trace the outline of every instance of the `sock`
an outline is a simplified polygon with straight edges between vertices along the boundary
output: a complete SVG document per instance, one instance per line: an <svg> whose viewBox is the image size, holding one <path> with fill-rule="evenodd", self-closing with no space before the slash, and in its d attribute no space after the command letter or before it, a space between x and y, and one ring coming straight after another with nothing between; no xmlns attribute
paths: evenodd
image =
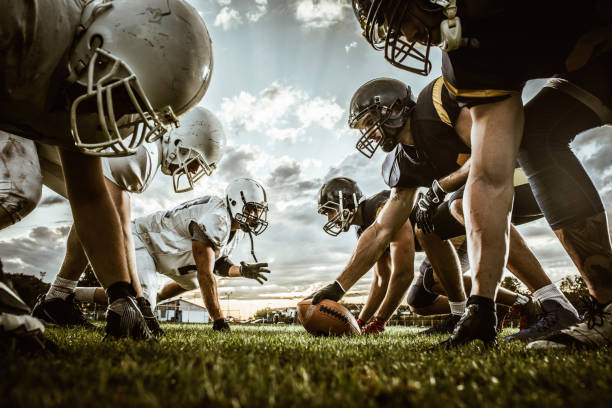
<svg viewBox="0 0 612 408"><path fill-rule="evenodd" d="M70 294L74 293L75 288L77 284L77 280L70 280L62 278L57 276L45 296L46 300L50 299L59 298L65 300Z"/></svg>
<svg viewBox="0 0 612 408"><path fill-rule="evenodd" d="M93 303L94 303L94 295L97 288L95 287L77 287L75 290L75 299L80 302Z"/></svg>
<svg viewBox="0 0 612 408"><path fill-rule="evenodd" d="M106 291L108 299L109 305L119 298L123 298L127 297L132 296L134 291L130 283L126 282L119 281L114 283L107 288Z"/></svg>
<svg viewBox="0 0 612 408"><path fill-rule="evenodd" d="M494 311L496 310L495 303L493 300L482 296L477 295L473 295L471 296L470 296L467 302L468 306L472 304L477 304L486 308Z"/></svg>
<svg viewBox="0 0 612 408"><path fill-rule="evenodd" d="M455 302L449 301L450 311L451 309L451 314L456 315L463 315L464 312L466 307L467 301L468 300L464 300L464 301Z"/></svg>
<svg viewBox="0 0 612 408"><path fill-rule="evenodd" d="M545 300L552 300L556 301L561 304L565 308L569 310L578 318L578 312L556 285L550 284L539 289L532 293L534 300L541 302Z"/></svg>
<svg viewBox="0 0 612 408"><path fill-rule="evenodd" d="M513 306L517 305L521 305L529 303L529 297L517 293L517 297L515 301L512 305Z"/></svg>

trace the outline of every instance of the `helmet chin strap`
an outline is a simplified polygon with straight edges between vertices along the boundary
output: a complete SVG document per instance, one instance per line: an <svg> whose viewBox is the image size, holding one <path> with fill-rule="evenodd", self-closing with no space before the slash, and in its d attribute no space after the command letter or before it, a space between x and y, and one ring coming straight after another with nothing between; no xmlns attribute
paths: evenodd
<svg viewBox="0 0 612 408"><path fill-rule="evenodd" d="M440 24L441 41L439 45L439 48L446 52L453 51L460 47L462 38L462 28L460 18L456 16L457 12L456 0L430 0L430 2L443 7L443 14L448 18L443 20Z"/></svg>

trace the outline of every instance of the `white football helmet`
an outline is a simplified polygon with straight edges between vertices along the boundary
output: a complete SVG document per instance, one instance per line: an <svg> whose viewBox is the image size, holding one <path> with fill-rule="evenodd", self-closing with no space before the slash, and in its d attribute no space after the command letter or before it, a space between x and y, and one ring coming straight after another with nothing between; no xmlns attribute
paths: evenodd
<svg viewBox="0 0 612 408"><path fill-rule="evenodd" d="M161 170L164 174L173 176L173 185L175 192L179 193L192 190L195 183L204 176L210 176L221 160L226 143L226 137L222 125L213 113L204 108L197 106L181 117L181 126L171 130L163 136Z"/></svg>
<svg viewBox="0 0 612 408"><path fill-rule="evenodd" d="M225 193L228 208L231 216L240 226L243 231L258 235L262 233L268 226L267 218L268 206L266 193L264 189L257 181L247 178L240 178L232 181L226 188Z"/></svg>
<svg viewBox="0 0 612 408"><path fill-rule="evenodd" d="M178 123L177 117L196 105L204 95L210 83L213 65L212 44L205 24L197 11L184 0L93 0L84 7L74 46L69 57L69 80L72 84L69 90L72 101L70 112L72 134L77 147L86 154L101 156L119 156L133 154L143 141L152 142L166 133L165 125ZM97 113L100 132L79 132L80 125L84 128L87 114Z"/></svg>

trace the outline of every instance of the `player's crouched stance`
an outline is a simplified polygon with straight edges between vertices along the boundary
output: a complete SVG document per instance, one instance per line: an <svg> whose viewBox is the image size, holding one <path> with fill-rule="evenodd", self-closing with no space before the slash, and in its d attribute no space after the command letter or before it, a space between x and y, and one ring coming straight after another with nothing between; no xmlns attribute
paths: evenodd
<svg viewBox="0 0 612 408"><path fill-rule="evenodd" d="M363 334L378 334L383 332L389 319L397 309L413 278L414 244L411 222L407 221L403 227L398 231L388 247L377 261L374 267L374 277L367 301L358 318L357 322ZM365 198L356 182L348 178L342 177L337 177L327 181L319 190L318 212L327 216L328 221L323 227L324 232L334 236L349 230L350 226L355 226L358 238L372 224L390 196L390 190L384 190L372 196ZM344 291L336 281L328 287L333 291L338 291L338 295L342 296ZM313 300L314 304L318 303L318 298Z"/></svg>
<svg viewBox="0 0 612 408"><path fill-rule="evenodd" d="M153 310L158 302L199 287L206 307L213 321L213 330L229 330L229 326L225 320L218 299L217 286L214 274L224 277L244 277L256 280L262 285L267 279L265 273L270 273L267 263L258 263L254 254L252 236L261 234L268 227L267 216L268 208L266 192L259 183L252 179L243 178L232 181L227 187L224 198L212 195L207 195L184 203L169 211L161 211L135 219L132 228L136 254L137 270L145 297ZM234 265L228 257L246 232L251 240L251 252L257 263ZM158 290L157 273L161 273L173 281ZM98 288L91 295L93 300L104 303L106 298L102 289ZM76 296L80 298L82 291L90 291L92 288L76 288Z"/></svg>

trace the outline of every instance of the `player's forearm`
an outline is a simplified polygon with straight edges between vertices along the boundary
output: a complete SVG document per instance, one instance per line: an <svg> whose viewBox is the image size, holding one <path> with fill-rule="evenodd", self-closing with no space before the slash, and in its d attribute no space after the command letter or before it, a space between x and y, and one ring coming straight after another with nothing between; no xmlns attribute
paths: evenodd
<svg viewBox="0 0 612 408"><path fill-rule="evenodd" d="M455 191L465 184L468 178L471 161L469 158L462 166L454 172L438 180L439 185L445 192L449 193Z"/></svg>
<svg viewBox="0 0 612 408"><path fill-rule="evenodd" d="M389 199L373 224L364 231L359 240L356 248L348 264L337 279L341 286L346 291L376 263L390 243L393 237L396 233L408 219L414 203L414 196L417 189L400 189L394 188Z"/></svg>
<svg viewBox="0 0 612 408"><path fill-rule="evenodd" d="M212 319L215 320L222 318L223 316L219 303L218 299L218 295L216 281L211 271L210 273L198 273L198 280L200 287L200 289L204 303Z"/></svg>

